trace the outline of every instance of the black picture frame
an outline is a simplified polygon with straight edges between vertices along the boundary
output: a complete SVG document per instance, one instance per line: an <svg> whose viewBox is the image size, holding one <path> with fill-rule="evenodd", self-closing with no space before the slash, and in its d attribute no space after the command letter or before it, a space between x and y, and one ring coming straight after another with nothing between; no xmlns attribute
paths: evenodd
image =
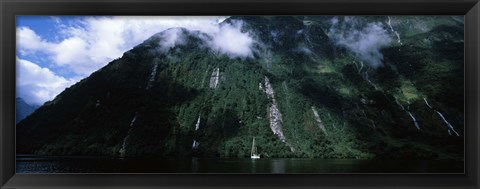
<svg viewBox="0 0 480 189"><path fill-rule="evenodd" d="M479 91L480 17L480 4L478 0L296 0L203 0L101 0L0 0L0 89L0 188L126 188L436 188L480 188L479 160L480 150L478 138L480 134L478 127L479 123ZM333 15L465 15L465 143L465 174L302 174L139 174L15 174L15 17L18 15Z"/></svg>

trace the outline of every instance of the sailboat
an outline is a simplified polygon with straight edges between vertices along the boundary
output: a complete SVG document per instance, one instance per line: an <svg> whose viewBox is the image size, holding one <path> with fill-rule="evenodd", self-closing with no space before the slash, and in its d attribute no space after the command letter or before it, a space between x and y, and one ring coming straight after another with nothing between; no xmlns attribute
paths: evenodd
<svg viewBox="0 0 480 189"><path fill-rule="evenodd" d="M255 137L253 137L253 140L251 152L251 159L260 159L260 155L257 153L257 149L255 145Z"/></svg>

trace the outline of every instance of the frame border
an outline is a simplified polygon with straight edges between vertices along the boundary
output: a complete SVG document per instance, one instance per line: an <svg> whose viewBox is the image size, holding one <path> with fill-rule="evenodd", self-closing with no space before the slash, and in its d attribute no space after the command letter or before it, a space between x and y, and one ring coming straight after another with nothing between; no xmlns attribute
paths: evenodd
<svg viewBox="0 0 480 189"><path fill-rule="evenodd" d="M127 188L296 188L411 188L472 188L480 188L479 166L480 148L478 138L480 134L478 127L480 119L479 115L480 100L479 91L480 71L479 67L480 27L480 5L479 0L325 0L230 0L226 2L219 0L110 0L97 1L93 0L0 0L0 112L0 188L112 188L116 187ZM385 175L371 174L320 174L316 175L308 174L236 174L232 175L216 174L101 174L37 174L33 175L15 174L15 48L16 31L15 16L20 15L334 15L332 14L355 15L413 15L452 14L465 15L465 124L465 174L389 174Z"/></svg>

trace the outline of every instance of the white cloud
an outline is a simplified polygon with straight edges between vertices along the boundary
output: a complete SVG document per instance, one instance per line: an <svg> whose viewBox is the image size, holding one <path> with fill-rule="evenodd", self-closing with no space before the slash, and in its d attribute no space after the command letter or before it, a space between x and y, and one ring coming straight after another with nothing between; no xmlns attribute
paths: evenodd
<svg viewBox="0 0 480 189"><path fill-rule="evenodd" d="M32 62L24 60L17 58L16 62L17 68L17 95L23 98L27 103L32 104L42 104L46 101L51 100L62 91L67 87L71 85L77 81L74 79L67 79L63 77L57 75L47 68L43 68Z"/></svg>
<svg viewBox="0 0 480 189"><path fill-rule="evenodd" d="M19 60L18 66L25 70L27 66L34 67L38 70L48 69L42 73L56 79L37 80L43 82L66 83L72 81L62 77L60 73L53 73L52 70L61 70L65 73L73 73L78 78L83 78L104 66L112 60L122 56L122 54L155 34L170 28L181 27L191 30L196 30L206 34L211 37L204 39L211 49L232 58L241 57L239 58L253 57L252 48L254 41L248 33L241 32L242 23L238 21L231 24L218 24L228 17L222 16L196 17L178 16L137 17L85 17L66 23L57 17L49 17L55 21L57 29L55 39L49 39L38 34L28 27L17 27L17 52L21 55L28 55L37 53L42 56L31 56L43 58L42 62L50 62L49 69L40 67L32 62L40 62L40 60L30 59L31 63L25 60ZM33 92L27 92L22 88L21 93L26 95L26 100L31 97L37 103L51 99L68 85L67 84L45 87L31 82L29 89ZM170 48L176 45L184 44L183 37L179 30L170 30L164 33L162 44L165 48ZM23 81L36 81L29 79L38 76L37 72L22 71L18 79Z"/></svg>
<svg viewBox="0 0 480 189"><path fill-rule="evenodd" d="M51 47L53 45L52 44L45 41L32 30L30 28L26 27L18 27L16 30L17 49L18 49L20 53L24 55L32 53L36 51L40 51L45 50Z"/></svg>
<svg viewBox="0 0 480 189"><path fill-rule="evenodd" d="M186 43L186 40L185 35L182 34L182 30L179 28L170 28L172 29L168 29L163 32L162 33L160 37L160 50L161 52L165 52L174 47L177 45L182 45Z"/></svg>
<svg viewBox="0 0 480 189"><path fill-rule="evenodd" d="M253 57L253 52L252 48L254 41L252 37L247 33L240 32L243 24L241 21L237 21L232 24L227 24L220 26L218 31L213 34L213 39L210 43L211 48L220 52L232 58L238 57L243 58L249 57Z"/></svg>
<svg viewBox="0 0 480 189"><path fill-rule="evenodd" d="M332 26L329 32L329 36L333 38L335 43L346 48L352 52L360 59L370 65L371 67L376 68L383 65L383 54L380 52L381 48L388 46L392 41L391 37L388 32L384 27L382 23L362 23L358 20L354 18L350 17L344 17L343 21L344 22L340 23L338 18L334 17L331 21L332 22Z"/></svg>
<svg viewBox="0 0 480 189"><path fill-rule="evenodd" d="M243 58L253 57L253 45L255 41L249 33L242 32L243 22L239 21L232 21L231 23L221 24L223 25L209 23L205 23L205 25L190 25L192 28L186 28L192 31L198 31L202 33L199 33L190 32L195 35L205 42L206 46L220 54L223 54L231 58ZM159 44L161 49L156 49L156 52L165 52L175 46L186 44L185 33L179 28L172 28L161 33ZM198 44L202 46L205 44Z"/></svg>
<svg viewBox="0 0 480 189"><path fill-rule="evenodd" d="M82 55L86 54L88 44L82 39L77 37L73 37L65 40L60 43L55 45L50 51L53 51L54 53L53 57L55 61L58 65L68 65L76 62L78 58L78 57L82 57Z"/></svg>
<svg viewBox="0 0 480 189"><path fill-rule="evenodd" d="M84 77L104 66L110 61L121 56L125 52L157 33L173 27L183 27L192 30L197 30L209 34L215 34L220 37L214 44L223 51L223 47L227 48L227 52L232 51L233 55L249 54L245 49L240 49L236 48L231 44L227 44L222 46L221 42L227 41L224 38L235 34L240 34L240 39L246 39L241 33L234 33L233 28L228 26L220 27L218 23L228 17L222 16L192 17L178 16L161 16L159 17L87 17L78 20L73 24L67 25L61 22L56 18L59 30L58 34L64 36L64 39L58 42L48 41L40 36L30 29L25 27L21 27L17 28L17 43L18 51L22 54L41 52L51 55L49 56L57 66L66 68L70 71ZM241 45L248 45L247 43L240 41L235 41ZM220 34L224 29L228 33ZM239 29L237 25L234 29Z"/></svg>

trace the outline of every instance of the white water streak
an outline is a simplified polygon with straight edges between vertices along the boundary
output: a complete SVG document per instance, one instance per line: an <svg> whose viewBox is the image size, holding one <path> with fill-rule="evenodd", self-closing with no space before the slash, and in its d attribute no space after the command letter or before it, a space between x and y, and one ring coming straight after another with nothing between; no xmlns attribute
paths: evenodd
<svg viewBox="0 0 480 189"><path fill-rule="evenodd" d="M200 126L201 117L199 114L197 121L195 125L195 132L198 130ZM197 149L199 144L195 139L193 140L192 149Z"/></svg>
<svg viewBox="0 0 480 189"><path fill-rule="evenodd" d="M215 89L216 89L219 83L219 68L215 68L213 72L212 73L210 80L210 88Z"/></svg>
<svg viewBox="0 0 480 189"><path fill-rule="evenodd" d="M378 90L378 88L369 78L369 76L367 70L366 71L362 73L365 73L362 75L365 80L377 90Z"/></svg>
<svg viewBox="0 0 480 189"><path fill-rule="evenodd" d="M427 106L431 109L433 109L431 105L430 105L425 97L423 98Z"/></svg>
<svg viewBox="0 0 480 189"><path fill-rule="evenodd" d="M420 130L420 128L419 124L414 116L411 112L404 108L404 106L399 102L397 97L395 97L395 101L397 105L399 105L401 109L408 113L414 123L415 127Z"/></svg>
<svg viewBox="0 0 480 189"><path fill-rule="evenodd" d="M439 113L441 112L435 110L437 113L443 120L448 127L450 132L450 130L453 131L457 136L461 136L459 134L454 128L445 118L442 113Z"/></svg>
<svg viewBox="0 0 480 189"><path fill-rule="evenodd" d="M199 129L200 123L200 117L201 119L200 114L199 116L196 123L195 127L195 131L197 131Z"/></svg>
<svg viewBox="0 0 480 189"><path fill-rule="evenodd" d="M192 149L197 149L199 144L196 140L193 140Z"/></svg>
<svg viewBox="0 0 480 189"><path fill-rule="evenodd" d="M431 109L435 111L442 119L447 126L448 128L448 132L450 136L452 135L451 132L452 130L457 136L461 136L459 134L454 128L446 119L443 114L438 111L431 106L428 102L426 98L424 96L424 100L427 106Z"/></svg>
<svg viewBox="0 0 480 189"><path fill-rule="evenodd" d="M268 77L265 77L264 81L265 89L265 93L267 94L268 98L272 99L272 101L275 101L274 92L273 88L270 83Z"/></svg>
<svg viewBox="0 0 480 189"><path fill-rule="evenodd" d="M264 84L265 86L265 91L264 91L267 95L267 96L272 102L268 109L268 114L270 122L270 127L273 133L284 143L289 147L291 152L295 151L293 147L287 142L282 129L282 115L278 108L278 106L275 98L275 94L273 88L270 83L268 77L265 76Z"/></svg>
<svg viewBox="0 0 480 189"><path fill-rule="evenodd" d="M375 122L371 119L369 119L371 122L374 129L376 128Z"/></svg>
<svg viewBox="0 0 480 189"><path fill-rule="evenodd" d="M327 134L327 132L323 123L321 120L319 115L316 109L312 106L311 108L315 117L315 119L317 122L320 129L326 134Z"/></svg>
<svg viewBox="0 0 480 189"><path fill-rule="evenodd" d="M119 152L120 152L120 156L122 157L126 156L125 155L127 144L128 139L130 136L131 131L135 122L136 121L138 112L136 112L134 117L131 121L129 127L130 127L128 131L126 136L124 138L123 142L122 147Z"/></svg>
<svg viewBox="0 0 480 189"><path fill-rule="evenodd" d="M137 118L137 115L135 115L135 116L131 121L130 126L129 124L130 127L133 126L133 125L135 122Z"/></svg>
<svg viewBox="0 0 480 189"><path fill-rule="evenodd" d="M395 101L397 105L399 105L402 110L406 110L405 109L403 105L399 103L398 98L395 97Z"/></svg>
<svg viewBox="0 0 480 189"><path fill-rule="evenodd" d="M414 123L414 124L419 131L420 129L420 127L416 119L410 111L407 111L407 112L411 118Z"/></svg>
<svg viewBox="0 0 480 189"><path fill-rule="evenodd" d="M153 82L155 79L156 74L158 66L158 63L155 63L153 67L151 72L150 77L147 84L146 89L147 90L151 87Z"/></svg>
<svg viewBox="0 0 480 189"><path fill-rule="evenodd" d="M360 74L364 66L363 62L361 61L360 60L360 65L361 65L359 69L357 69L359 74Z"/></svg>
<svg viewBox="0 0 480 189"><path fill-rule="evenodd" d="M398 43L401 45L403 45L403 42L402 44L401 39L399 33L395 30L393 28L391 24L391 19L389 15L388 18L388 24L392 32L394 32L397 37Z"/></svg>

